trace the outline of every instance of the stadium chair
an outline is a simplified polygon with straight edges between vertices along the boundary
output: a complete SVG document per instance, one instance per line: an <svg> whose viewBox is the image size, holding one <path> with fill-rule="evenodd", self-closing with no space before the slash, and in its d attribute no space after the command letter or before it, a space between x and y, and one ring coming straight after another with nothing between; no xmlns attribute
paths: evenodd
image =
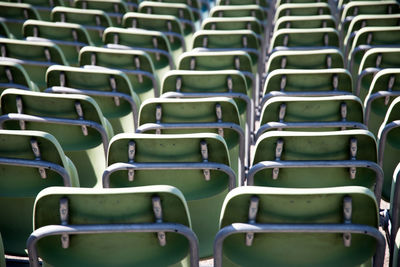
<svg viewBox="0 0 400 267"><path fill-rule="evenodd" d="M286 28L297 29L302 29L325 28L336 28L336 22L335 18L331 15L309 15L305 16L284 16L278 19L275 23L274 32L280 29Z"/></svg>
<svg viewBox="0 0 400 267"><path fill-rule="evenodd" d="M377 138L379 141L378 148L379 152L378 157L378 163L382 168L385 174L382 195L385 200L389 201L393 188L391 188L392 184L392 180L395 169L399 162L398 158L399 150L398 146L399 132L399 127L398 129L399 121L399 103L400 99L396 98L390 105L383 122L379 130Z"/></svg>
<svg viewBox="0 0 400 267"><path fill-rule="evenodd" d="M261 7L264 11L265 14L267 15L269 11L271 3L267 0L224 0L217 0L216 2L216 6L222 6L226 5L231 6L239 5L240 6L253 5L257 5Z"/></svg>
<svg viewBox="0 0 400 267"><path fill-rule="evenodd" d="M185 0L163 0L159 1L157 0L157 2L170 3L185 4L189 6L191 11L192 11L193 15L194 18L196 23L201 23L202 19L202 10L201 1L199 0L193 0L189 1ZM153 1L155 0L151 0Z"/></svg>
<svg viewBox="0 0 400 267"><path fill-rule="evenodd" d="M266 69L265 73L267 74L272 71L278 69L319 69L340 68L344 68L344 62L343 55L340 50L336 48L311 49L303 49L303 50L292 48L294 49L281 50L273 51L270 55L266 64Z"/></svg>
<svg viewBox="0 0 400 267"><path fill-rule="evenodd" d="M92 45L89 35L84 27L78 24L65 23L59 22L51 22L32 20L27 20L23 26L23 33L27 40L34 41L49 41L57 45L62 51L69 65L74 66L79 66L78 59L79 52L81 48L88 45Z"/></svg>
<svg viewBox="0 0 400 267"><path fill-rule="evenodd" d="M77 168L81 187L101 187L101 178L106 162L105 158L107 151L109 138L113 136L112 128L108 121L104 118L97 103L90 97L83 95L67 95L32 92L24 90L8 89L1 96L1 104L2 116L0 116L0 127L3 129L15 129L38 130L48 132L56 137L65 153L72 161Z"/></svg>
<svg viewBox="0 0 400 267"><path fill-rule="evenodd" d="M400 42L400 26L395 26L391 27L366 27L358 31L355 36L347 55L348 68L352 74L355 79L358 73L360 63L366 51L374 47L380 46L385 47L385 46L390 47L398 46ZM350 47L350 42L347 46Z"/></svg>
<svg viewBox="0 0 400 267"><path fill-rule="evenodd" d="M58 141L51 135L47 133L38 131L16 131L0 130L0 161L1 167L0 171L2 179L0 181L0 209L5 212L7 211L7 216L2 216L0 223L1 234L4 242L5 253L9 255L27 256L25 251L26 245L26 241L32 231L32 219L33 205L37 194L43 189L50 186L79 186L78 175L73 163L66 157Z"/></svg>
<svg viewBox="0 0 400 267"><path fill-rule="evenodd" d="M0 38L1 56L0 61L14 62L22 65L28 74L31 81L35 83L40 90L44 90L46 87L45 74L49 66L56 64L64 65L68 65L60 48L54 43L47 41L31 41Z"/></svg>
<svg viewBox="0 0 400 267"><path fill-rule="evenodd" d="M256 5L243 5L245 6L239 5L226 5L224 6L214 6L210 11L209 17L232 17L230 18L237 17L252 17L256 18L262 22L265 23L268 17L267 16L264 11L260 6Z"/></svg>
<svg viewBox="0 0 400 267"><path fill-rule="evenodd" d="M154 185L161 184L174 186L181 190L187 202L192 222L192 228L199 239L201 258L212 256L212 246L214 237L218 230L218 220L223 201L227 193L236 186L235 175L229 165L229 156L225 142L221 137L215 134L206 134L182 134L178 135L121 134L111 140L108 158L108 165L103 177L103 186L108 187L141 187L145 185Z"/></svg>
<svg viewBox="0 0 400 267"><path fill-rule="evenodd" d="M334 266L339 263L344 266L359 266L363 264L372 266L372 259L374 267L383 266L385 247L385 240L383 235L379 232L378 205L372 193L366 188L354 186L317 189L279 189L247 186L234 189L227 196L221 213L220 230L215 239L214 252L214 267L229 266Z"/></svg>
<svg viewBox="0 0 400 267"><path fill-rule="evenodd" d="M42 191L36 198L34 212L34 230L27 242L30 263L31 267L40 267L38 257L42 258L44 265L59 266L185 266L198 267L198 244L196 236L191 229L191 221L185 198L175 187L160 185L136 188L114 189L96 189L52 187Z"/></svg>
<svg viewBox="0 0 400 267"><path fill-rule="evenodd" d="M377 72L383 69L388 68L396 68L400 66L400 47L389 48L389 47L378 47L367 50L363 57L358 70L357 81L356 86L352 89L356 90L353 93L358 96L364 102L368 93L373 79Z"/></svg>
<svg viewBox="0 0 400 267"><path fill-rule="evenodd" d="M2 16L0 19L0 38L11 38L11 35L6 24L6 18L5 20Z"/></svg>
<svg viewBox="0 0 400 267"><path fill-rule="evenodd" d="M52 11L52 21L62 22L66 22L79 24L85 28L89 34L92 42L97 46L103 46L103 33L106 28L112 26L111 18L103 11L99 10L85 10L77 8L61 7L55 7Z"/></svg>
<svg viewBox="0 0 400 267"><path fill-rule="evenodd" d="M65 93L82 94L90 96L97 102L104 116L111 124L115 134L126 132L134 132L137 127L137 123L140 101L138 97L133 91L126 75L120 71L96 66L88 66L84 68L78 68L56 65L50 67L46 74L47 86L49 87L45 92L60 93Z"/></svg>
<svg viewBox="0 0 400 267"><path fill-rule="evenodd" d="M10 2L23 3L32 5L37 11L40 16L41 20L47 21L51 21L51 11L54 7L59 6L65 6L69 0L64 1L64 0L55 0L50 1L46 0L9 0Z"/></svg>
<svg viewBox="0 0 400 267"><path fill-rule="evenodd" d="M105 12L110 17L113 26L121 26L122 22L122 18L125 13L129 12L129 10L128 6L126 2L122 0L74 0L74 4L76 8L85 9L90 9L101 10Z"/></svg>
<svg viewBox="0 0 400 267"><path fill-rule="evenodd" d="M147 14L130 12L125 14L123 18L123 26L126 28L136 28L155 31L159 31L166 35L169 41L170 46L173 57L177 59L183 52L187 51L187 48L191 46L192 33L185 37L180 21L176 17L169 15L161 15Z"/></svg>
<svg viewBox="0 0 400 267"><path fill-rule="evenodd" d="M382 123L383 123L385 116L389 109L390 105L394 99L400 95L400 88L399 84L400 74L400 69L396 68L396 69L387 68L376 73L371 83L369 91L365 99L364 104L365 115L364 122L367 126L369 130L377 136Z"/></svg>
<svg viewBox="0 0 400 267"><path fill-rule="evenodd" d="M7 26L10 36L10 37L18 39L23 39L24 37L22 31L22 26L25 20L32 19L40 20L41 18L37 10L30 4L18 3L5 2L1 1L0 4L0 17L3 23Z"/></svg>
<svg viewBox="0 0 400 267"><path fill-rule="evenodd" d="M349 129L363 129L367 130L367 128L363 123L363 106L358 97L350 95L338 95L340 96L318 97L279 96L270 98L264 105L260 117L260 126L256 135L256 140L263 132L274 130L317 131L329 131Z"/></svg>
<svg viewBox="0 0 400 267"><path fill-rule="evenodd" d="M298 3L300 4L294 3L282 4L278 7L277 8L275 12L274 22L276 22L280 17L287 16L301 16L330 15L331 13L331 9L328 3L320 2L318 3Z"/></svg>
<svg viewBox="0 0 400 267"><path fill-rule="evenodd" d="M175 60L172 55L170 45L167 37L162 32L138 29L126 29L111 27L104 31L104 41L107 48L124 49L138 49L148 53L152 59L155 71L160 80L161 80L167 71L175 68Z"/></svg>
<svg viewBox="0 0 400 267"><path fill-rule="evenodd" d="M276 8L283 4L292 3L300 4L309 3L323 2L327 3L329 1L325 0L320 1L318 0L277 0L275 4L275 6Z"/></svg>
<svg viewBox="0 0 400 267"><path fill-rule="evenodd" d="M131 84L133 90L138 96L142 103L146 99L159 96L159 82L154 69L153 63L150 57L147 53L140 50L123 50L93 47L83 47L80 52L80 65L83 66L92 65L101 66L121 71L126 74Z"/></svg>
<svg viewBox="0 0 400 267"><path fill-rule="evenodd" d="M36 86L30 79L24 68L18 63L11 61L0 61L0 95L6 88L16 88L26 90L34 91L38 91Z"/></svg>

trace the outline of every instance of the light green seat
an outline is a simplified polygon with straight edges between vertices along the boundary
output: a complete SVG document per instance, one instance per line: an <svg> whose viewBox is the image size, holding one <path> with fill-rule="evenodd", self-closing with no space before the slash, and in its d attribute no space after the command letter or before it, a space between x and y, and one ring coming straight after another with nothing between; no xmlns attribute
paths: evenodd
<svg viewBox="0 0 400 267"><path fill-rule="evenodd" d="M182 53L186 51L191 46L192 32L187 36L184 35L183 29L179 20L175 16L167 15L144 14L142 13L129 12L123 16L123 26L126 28L136 28L155 31L159 31L165 34L169 41L170 46L173 57L175 62Z"/></svg>
<svg viewBox="0 0 400 267"><path fill-rule="evenodd" d="M336 22L335 18L331 15L308 15L306 16L285 16L281 17L275 22L274 31L285 28L298 29L303 29L326 28L336 28Z"/></svg>
<svg viewBox="0 0 400 267"><path fill-rule="evenodd" d="M325 0L321 0L323 1L317 0L277 0L275 4L275 8L276 8L283 4L290 3L304 4L308 3L325 2L327 3L329 1Z"/></svg>
<svg viewBox="0 0 400 267"><path fill-rule="evenodd" d="M0 93L4 91L5 89L10 88L15 88L34 91L38 91L36 85L31 81L29 76L24 69L21 64L11 61L4 61L0 60Z"/></svg>
<svg viewBox="0 0 400 267"><path fill-rule="evenodd" d="M67 4L64 2L68 2L68 0L64 1L65 0L57 0L53 1L43 0L8 0L11 2L23 3L32 5L37 11L40 16L41 19L47 21L51 21L51 9L57 6L64 6Z"/></svg>
<svg viewBox="0 0 400 267"><path fill-rule="evenodd" d="M49 68L46 74L47 85L49 88L45 91L56 93L68 93L89 95L97 102L104 116L111 124L115 133L134 132L137 127L137 121L140 103L139 99L132 89L127 76L120 71L101 67L89 66L82 68L69 67L58 65L54 65Z"/></svg>
<svg viewBox="0 0 400 267"><path fill-rule="evenodd" d="M79 186L77 171L73 163L65 155L58 141L51 135L47 133L38 131L18 131L0 130L0 162L1 166L0 173L1 177L0 182L0 208L3 212L7 212L7 216L2 216L0 223L1 234L3 239L6 254L11 255L26 256L26 241L32 231L32 214L34 202L37 194L43 189L50 186Z"/></svg>
<svg viewBox="0 0 400 267"><path fill-rule="evenodd" d="M150 0L156 2L170 3L185 4L189 6L192 12L196 23L201 23L202 17L202 10L201 1L199 0L193 0L189 1L185 0L162 0L160 1Z"/></svg>
<svg viewBox="0 0 400 267"><path fill-rule="evenodd" d="M216 0L216 6L230 5L231 6L240 5L238 6L253 5L257 5L261 7L264 11L265 14L268 14L270 7L271 4L270 1L266 0Z"/></svg>
<svg viewBox="0 0 400 267"><path fill-rule="evenodd" d="M27 90L7 89L1 96L1 105L2 113L1 120L3 129L15 129L38 130L48 132L56 137L60 143L66 155L70 158L77 168L80 180L80 187L101 187L101 176L106 164L105 156L106 156L109 138L113 136L112 128L109 122L104 118L98 105L91 97L83 95L67 94L55 94L25 91ZM26 123L21 125L21 121Z"/></svg>
<svg viewBox="0 0 400 267"><path fill-rule="evenodd" d="M277 8L275 12L274 22L276 22L280 17L287 16L302 16L325 15L329 15L332 13L330 7L328 3L320 2L316 3L290 3L282 4L278 7Z"/></svg>
<svg viewBox="0 0 400 267"><path fill-rule="evenodd" d="M234 6L228 5L224 5L226 6L214 6L210 11L209 17L232 17L230 18L237 17L252 17L256 18L264 23L267 19L267 15L261 7L257 5L232 5Z"/></svg>
<svg viewBox="0 0 400 267"><path fill-rule="evenodd" d="M68 64L72 66L78 66L78 58L79 52L81 48L88 45L92 45L92 43L88 33L84 27L78 24L67 23L59 22L50 22L34 20L27 20L23 25L23 31L24 35L28 40L35 41L37 40L42 41L49 41L57 45L62 51Z"/></svg>
<svg viewBox="0 0 400 267"><path fill-rule="evenodd" d="M88 47L88 46L81 49L80 54L80 65L83 66L92 65L101 66L121 71L127 75L133 90L138 96L142 103L146 99L159 96L159 80L155 72L153 63L149 55L145 51L131 49L129 50L123 50L94 47Z"/></svg>
<svg viewBox="0 0 400 267"><path fill-rule="evenodd" d="M379 142L379 148L378 163L382 168L385 174L382 195L385 200L389 201L391 194L396 189L392 188L392 179L396 168L399 162L398 158L399 150L398 141L399 143L399 103L400 99L397 97L390 105L390 106L383 121L378 133L377 138Z"/></svg>
<svg viewBox="0 0 400 267"><path fill-rule="evenodd" d="M388 68L398 68L400 65L400 47L395 47L391 48L387 47L375 47L377 48L372 48L366 51L359 66L356 86L354 88L354 94L359 96L362 101L365 102L368 93L373 79L377 72L383 69Z"/></svg>
<svg viewBox="0 0 400 267"><path fill-rule="evenodd" d="M98 10L86 10L77 8L63 7L55 7L52 11L52 21L65 22L80 24L82 26L86 29L90 36L91 41L97 46L103 46L103 41L102 39L104 30L108 27L113 26L110 18L104 11Z"/></svg>
<svg viewBox="0 0 400 267"><path fill-rule="evenodd" d="M151 58L158 77L161 80L166 73L168 71L175 68L175 63L171 51L170 44L167 37L162 32L138 29L126 29L110 27L105 30L103 39L108 48L123 49L138 49L148 53Z"/></svg>
<svg viewBox="0 0 400 267"><path fill-rule="evenodd" d="M42 259L45 265L58 266L198 266L197 239L191 228L191 220L185 199L181 192L174 187L161 185L136 188L112 189L96 189L52 187L42 191L37 197L35 202L33 227L34 231L27 242L31 267L40 267L38 256ZM158 237L162 237L165 242L160 244ZM192 258L189 264L189 254ZM63 214L60 216L60 208ZM64 214L67 216L64 222Z"/></svg>
<svg viewBox="0 0 400 267"><path fill-rule="evenodd" d="M366 51L374 47L382 46L383 47L393 47L397 46L400 42L400 26L390 26L388 27L367 27L363 28L356 33L355 37L350 49L347 55L348 68L352 74L355 79L358 73L360 63Z"/></svg>
<svg viewBox="0 0 400 267"><path fill-rule="evenodd" d="M263 132L274 130L314 131L329 131L349 129L368 129L363 123L363 106L358 97L351 95L343 95L341 96L315 97L303 97L279 96L271 98L264 104L260 117L260 127L257 132L256 136L260 136Z"/></svg>
<svg viewBox="0 0 400 267"><path fill-rule="evenodd" d="M270 72L277 69L316 69L339 68L344 68L344 62L343 55L339 49L333 48L325 48L323 49L305 49L301 50L297 49L277 50L272 52L266 64L266 73Z"/></svg>
<svg viewBox="0 0 400 267"><path fill-rule="evenodd" d="M101 10L105 12L110 18L113 26L121 26L122 22L122 18L125 13L130 11L126 2L122 0L74 0L74 4L76 8L85 9L90 9Z"/></svg>
<svg viewBox="0 0 400 267"><path fill-rule="evenodd" d="M385 238L379 231L378 205L372 193L366 188L354 186L319 189L292 189L256 187L247 186L238 188L230 192L226 198L221 213L220 225L221 229L216 237L215 245L214 262L214 267L229 266L336 266L340 262L340 266L383 266L385 246ZM351 208L351 212L347 210L347 206ZM347 236L352 241L346 241Z"/></svg>
<svg viewBox="0 0 400 267"><path fill-rule="evenodd" d="M28 74L32 82L34 82L39 89L43 91L46 87L45 74L49 66L56 64L68 65L60 48L54 43L47 41L31 41L0 38L0 46L3 47L0 59L0 61L11 61L22 65Z"/></svg>
<svg viewBox="0 0 400 267"><path fill-rule="evenodd" d="M172 185L181 190L187 202L191 218L193 230L199 239L200 253L201 258L212 256L212 246L215 235L218 230L218 220L223 201L226 195L235 185L235 176L229 165L229 156L227 146L223 138L215 134L201 133L197 134L165 134L160 135L146 134L121 134L111 140L108 158L108 167L104 174L104 187L141 187L145 185ZM134 181L129 181L129 171L134 171ZM208 182L203 173L209 171L209 178ZM128 152L133 150L133 159L128 157Z"/></svg>

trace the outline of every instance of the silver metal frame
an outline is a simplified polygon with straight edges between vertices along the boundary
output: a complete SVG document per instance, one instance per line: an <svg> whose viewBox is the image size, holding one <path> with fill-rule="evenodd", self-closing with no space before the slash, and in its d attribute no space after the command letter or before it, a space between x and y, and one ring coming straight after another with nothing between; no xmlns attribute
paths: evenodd
<svg viewBox="0 0 400 267"><path fill-rule="evenodd" d="M383 266L384 261L386 244L385 239L378 229L367 225L351 224L258 224L234 223L221 229L217 234L214 243L214 267L222 267L223 249L224 239L233 234L245 233L322 233L350 233L367 235L376 239L377 243L377 249L374 258L373 267L379 267Z"/></svg>
<svg viewBox="0 0 400 267"><path fill-rule="evenodd" d="M112 173L123 170L131 170L129 169L138 170L195 170L200 169L217 170L223 172L229 176L229 191L236 187L236 176L232 169L228 166L223 164L210 162L196 162L162 163L142 163L134 162L132 163L115 163L107 167L103 173L102 181L103 183L103 188L110 188L110 177Z"/></svg>
<svg viewBox="0 0 400 267"><path fill-rule="evenodd" d="M27 245L29 257L30 266L35 267L39 267L38 254L36 247L36 243L41 239L50 236L66 234L72 235L91 234L118 233L127 233L148 232L152 233L163 232L170 232L179 234L185 236L189 242L190 250L190 263L192 267L199 267L198 242L198 238L191 229L184 225L172 223L144 223L142 224L125 224L95 225L48 225L35 230L30 236L27 241Z"/></svg>

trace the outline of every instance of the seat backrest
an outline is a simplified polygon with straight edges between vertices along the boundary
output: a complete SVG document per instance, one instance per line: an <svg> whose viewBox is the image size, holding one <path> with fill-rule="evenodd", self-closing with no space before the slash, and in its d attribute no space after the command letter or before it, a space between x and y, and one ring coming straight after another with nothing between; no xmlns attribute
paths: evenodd
<svg viewBox="0 0 400 267"><path fill-rule="evenodd" d="M90 97L84 95L62 94L52 94L13 89L7 89L1 96L1 104L3 125L3 129L16 129L39 130L45 131L55 136L60 143L65 153L73 162L77 168L80 179L80 186L87 187L100 186L102 172L105 166L105 157L108 145L108 139L114 135L110 124L104 117L97 103Z"/></svg>
<svg viewBox="0 0 400 267"><path fill-rule="evenodd" d="M5 20L4 18L0 18L0 37L3 38L11 38L10 31L8 30L8 26L6 25Z"/></svg>
<svg viewBox="0 0 400 267"><path fill-rule="evenodd" d="M29 76L21 64L11 61L0 61L0 93L2 93L5 89L10 88L15 88L27 90L38 91L37 87L31 81Z"/></svg>
<svg viewBox="0 0 400 267"><path fill-rule="evenodd" d="M125 13L129 11L129 10L128 6L126 2L122 0L108 0L106 1L102 0L74 0L74 4L76 8L85 9L92 9L101 10L107 13L110 18L112 22L113 26L120 26L122 23L122 18Z"/></svg>
<svg viewBox="0 0 400 267"><path fill-rule="evenodd" d="M8 210L7 216L3 216L0 222L1 232L5 248L6 254L23 256L25 255L26 241L32 231L32 213L34 201L37 194L43 189L50 186L79 186L78 176L74 165L65 155L58 141L51 135L45 132L33 131L18 131L0 130L0 160L1 168L0 173L2 178L0 181L0 208L4 211Z"/></svg>
<svg viewBox="0 0 400 267"><path fill-rule="evenodd" d="M201 9L202 11L201 2L200 0L187 1L185 0L163 0L160 2L168 3L172 3L185 4L189 6L192 11L194 18L196 22L201 22L202 18Z"/></svg>
<svg viewBox="0 0 400 267"><path fill-rule="evenodd" d="M309 29L320 28L336 28L336 23L335 18L331 15L308 15L306 16L285 16L281 17L275 22L274 31L285 28L293 28L291 29L299 28L303 29L305 28Z"/></svg>
<svg viewBox="0 0 400 267"><path fill-rule="evenodd" d="M47 86L49 87L48 91L56 93L80 93L92 96L99 106L104 116L108 119L112 126L115 133L130 132L134 132L137 126L137 122L138 110L140 105L140 101L138 97L133 91L127 76L123 72L106 68L94 66L88 66L84 68L67 67L59 65L50 66L46 74ZM77 89L78 91L69 89Z"/></svg>
<svg viewBox="0 0 400 267"><path fill-rule="evenodd" d="M287 16L299 16L322 15L329 15L332 13L330 7L328 3L321 2L319 3L293 3L281 4L276 10L274 19L275 23L280 17Z"/></svg>
<svg viewBox="0 0 400 267"><path fill-rule="evenodd" d="M247 29L248 30L252 30L257 36L259 38L264 35L264 29L263 25L261 21L254 17L239 17L235 18L225 17L210 17L203 20L202 27L203 30L243 30Z"/></svg>
<svg viewBox="0 0 400 267"><path fill-rule="evenodd" d="M30 259L37 264L37 255L47 264L58 265L112 266L110 265L129 266L145 265L154 266L164 265L169 266L179 263L190 255L189 253L197 250L195 236L190 229L191 225L190 217L186 202L181 192L175 188L170 186L159 185L136 188L112 189L103 189L65 188L53 187L42 191L36 198L34 212L34 232L28 242ZM73 235L69 236L68 229L74 229ZM54 233L51 229L60 229L59 233ZM187 262L181 266L190 266ZM171 231L174 224L176 231ZM61 208L63 215L59 216ZM187 243L188 236L192 237ZM62 236L63 242L59 241Z"/></svg>
<svg viewBox="0 0 400 267"><path fill-rule="evenodd" d="M267 18L267 15L261 7L257 5L233 6L229 5L225 5L223 6L214 6L210 11L209 17L254 17L263 22L265 22Z"/></svg>

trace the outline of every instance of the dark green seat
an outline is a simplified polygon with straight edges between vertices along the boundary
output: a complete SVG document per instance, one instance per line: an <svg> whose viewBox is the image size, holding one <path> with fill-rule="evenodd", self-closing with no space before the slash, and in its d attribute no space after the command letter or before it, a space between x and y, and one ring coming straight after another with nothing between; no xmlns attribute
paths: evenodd
<svg viewBox="0 0 400 267"><path fill-rule="evenodd" d="M125 13L129 12L129 10L128 6L126 2L122 0L74 0L74 4L76 8L83 9L90 9L101 10L105 12L110 18L113 26L121 26L122 24L122 17L123 17Z"/></svg>
<svg viewBox="0 0 400 267"><path fill-rule="evenodd" d="M11 38L11 35L9 29L8 31L8 26L6 24L6 18L5 20L2 16L0 19L0 38Z"/></svg>
<svg viewBox="0 0 400 267"><path fill-rule="evenodd" d="M185 0L164 0L158 1L152 0L150 1L158 2L180 4L184 4L188 5L193 14L193 16L195 20L196 23L201 23L202 17L202 10L201 1L199 0L193 0L189 1Z"/></svg>
<svg viewBox="0 0 400 267"><path fill-rule="evenodd" d="M214 251L214 267L230 266L337 266L338 262L343 266L383 266L385 250L385 238L379 231L378 205L374 196L369 189L357 186L311 189L293 189L256 187L248 186L234 189L228 194L221 212L220 230L216 237Z"/></svg>
<svg viewBox="0 0 400 267"><path fill-rule="evenodd" d="M285 28L298 29L303 29L326 28L336 28L336 22L335 18L331 15L308 15L306 16L285 16L281 17L275 22L274 31Z"/></svg>
<svg viewBox="0 0 400 267"><path fill-rule="evenodd" d="M146 99L159 96L159 80L155 72L153 63L149 55L145 51L131 49L127 50L123 50L94 47L88 47L88 46L81 49L80 54L80 65L83 66L92 65L101 66L121 71L127 75L133 90L138 96L142 103Z"/></svg>
<svg viewBox="0 0 400 267"><path fill-rule="evenodd" d="M4 61L0 60L0 93L2 93L5 89L10 88L15 88L34 91L38 91L36 85L31 81L29 76L21 64L11 61Z"/></svg>
<svg viewBox="0 0 400 267"><path fill-rule="evenodd" d="M227 146L223 138L215 134L201 133L197 134L163 134L159 135L149 134L121 134L111 140L108 158L108 167L103 175L105 187L136 187L140 188L145 185L172 185L182 191L187 203L191 218L193 230L199 239L200 254L201 258L212 256L212 244L218 229L218 220L223 201L227 193L236 185L235 176L229 165L229 155Z"/></svg>
<svg viewBox="0 0 400 267"><path fill-rule="evenodd" d="M78 176L76 168L69 158L66 157L59 143L54 136L44 132L34 131L16 131L0 130L0 173L1 177L0 184L0 209L5 212L7 211L7 216L2 216L0 223L1 234L3 239L6 254L11 255L26 256L26 241L32 231L33 206L37 194L43 189L50 186L79 186Z"/></svg>
<svg viewBox="0 0 400 267"><path fill-rule="evenodd" d="M257 5L261 7L266 15L268 14L270 8L271 2L267 0L216 0L216 6L225 6L223 5L232 6L244 6L242 7L249 5Z"/></svg>
<svg viewBox="0 0 400 267"><path fill-rule="evenodd" d="M97 46L103 46L103 33L106 28L112 26L111 18L103 11L99 10L85 10L77 8L63 7L55 7L52 11L52 21L62 22L66 22L79 24L85 28L89 34L92 42Z"/></svg>
<svg viewBox="0 0 400 267"><path fill-rule="evenodd" d="M0 120L3 129L14 129L37 130L48 132L56 137L65 153L70 158L77 168L80 180L80 187L101 187L101 178L106 162L106 156L109 138L113 136L112 128L110 124L104 117L97 103L90 97L84 95L70 94L54 94L28 91L24 90L8 89L1 96L1 105L2 115Z"/></svg>
<svg viewBox="0 0 400 267"><path fill-rule="evenodd" d="M126 132L134 132L137 127L137 123L140 101L138 97L131 88L130 83L127 76L120 71L96 66L88 66L84 68L79 68L56 65L50 67L46 74L47 85L49 88L45 91L56 93L68 93L89 95L97 102L104 116L111 124L115 134Z"/></svg>
<svg viewBox="0 0 400 267"><path fill-rule="evenodd" d="M210 11L209 17L232 17L230 18L237 17L253 17L265 23L267 19L267 15L261 7L257 5L236 5L230 6L232 5L225 5L223 6L214 6Z"/></svg>
<svg viewBox="0 0 400 267"><path fill-rule="evenodd" d="M328 3L320 2L316 3L288 3L282 4L278 7L277 8L275 12L274 22L276 22L280 17L287 16L302 16L325 15L330 15L332 12L330 7Z"/></svg>
<svg viewBox="0 0 400 267"><path fill-rule="evenodd" d="M51 12L54 7L59 6L65 6L69 0L63 1L65 0L57 0L53 1L45 0L9 0L10 2L23 3L32 5L37 11L40 16L41 20L47 21L51 21ZM31 19L35 19L37 18L33 18Z"/></svg>
<svg viewBox="0 0 400 267"><path fill-rule="evenodd" d="M327 3L329 1L325 0L321 0L323 1L317 0L277 0L275 4L275 6L276 8L283 4L290 3L304 4L309 3L323 2Z"/></svg>
<svg viewBox="0 0 400 267"><path fill-rule="evenodd" d="M30 78L40 90L44 90L46 87L45 74L49 66L56 64L63 65L69 65L66 61L63 53L57 45L48 41L31 41L0 38L0 47L2 47L0 61L11 61L19 64L23 66Z"/></svg>
<svg viewBox="0 0 400 267"><path fill-rule="evenodd" d="M72 66L79 66L78 59L79 52L81 48L88 45L92 45L92 43L88 33L84 27L78 24L73 23L54 22L50 22L34 20L27 20L23 25L23 30L24 36L29 40L34 41L38 40L41 41L49 41L57 45L62 51L68 64Z"/></svg>
<svg viewBox="0 0 400 267"><path fill-rule="evenodd" d="M179 190L170 186L161 185L136 188L112 189L96 189L52 187L42 191L37 197L35 203L33 226L34 231L27 242L31 267L40 267L38 256L42 259L45 265L58 266L185 266L198 267L198 250L197 239L191 228L191 221L185 198Z"/></svg>

